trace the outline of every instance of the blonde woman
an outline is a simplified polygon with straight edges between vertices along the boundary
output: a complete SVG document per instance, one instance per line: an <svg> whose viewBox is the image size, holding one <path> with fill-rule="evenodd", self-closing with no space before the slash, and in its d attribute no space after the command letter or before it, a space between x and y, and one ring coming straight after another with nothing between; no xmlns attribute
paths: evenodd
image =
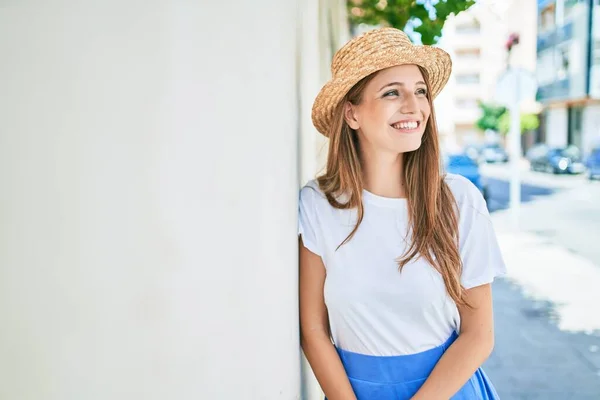
<svg viewBox="0 0 600 400"><path fill-rule="evenodd" d="M492 351L494 339L491 282L506 271L483 197L473 184L460 176L442 173L435 116L432 101L446 83L451 71L451 59L442 49L413 45L401 30L385 28L368 32L352 40L336 53L332 63L333 78L322 89L315 100L312 116L315 127L330 140L325 174L301 188L299 222L300 246L300 307L302 348L328 400L435 400L498 399L496 391L480 367Z"/></svg>

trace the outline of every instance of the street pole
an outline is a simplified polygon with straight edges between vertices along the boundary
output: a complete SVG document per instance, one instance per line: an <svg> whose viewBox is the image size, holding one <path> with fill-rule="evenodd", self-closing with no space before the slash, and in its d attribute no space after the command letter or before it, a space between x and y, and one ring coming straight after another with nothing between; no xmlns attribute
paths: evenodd
<svg viewBox="0 0 600 400"><path fill-rule="evenodd" d="M521 196L520 157L521 159L521 137L520 114L520 74L515 74L514 85L514 98L509 107L510 117L509 147L511 175L510 184L510 211L512 224L514 229L518 231L519 225L519 220Z"/></svg>
<svg viewBox="0 0 600 400"><path fill-rule="evenodd" d="M521 196L521 176L520 171L522 147L521 146L521 105L524 100L535 98L537 88L537 84L534 76L531 72L510 64L510 56L512 48L519 43L519 38L518 34L511 34L507 43L507 64L505 72L500 76L496 85L495 100L506 107L510 114L510 128L508 136L508 146L510 157L510 195L509 210L512 228L519 230L519 220Z"/></svg>

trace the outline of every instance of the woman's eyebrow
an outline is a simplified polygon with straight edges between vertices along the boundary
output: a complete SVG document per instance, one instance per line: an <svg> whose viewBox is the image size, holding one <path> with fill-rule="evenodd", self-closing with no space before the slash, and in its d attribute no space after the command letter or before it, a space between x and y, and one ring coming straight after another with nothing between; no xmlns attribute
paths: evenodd
<svg viewBox="0 0 600 400"><path fill-rule="evenodd" d="M380 91L388 87L395 86L405 86L405 84L401 82L393 82L389 83L380 88L378 91ZM415 85L422 84L422 85L426 85L425 82L421 81L419 81L415 83Z"/></svg>

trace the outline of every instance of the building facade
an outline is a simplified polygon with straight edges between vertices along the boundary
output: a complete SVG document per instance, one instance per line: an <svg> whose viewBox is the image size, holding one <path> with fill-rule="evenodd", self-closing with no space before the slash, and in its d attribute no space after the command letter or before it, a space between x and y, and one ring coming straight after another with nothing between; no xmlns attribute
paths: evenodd
<svg viewBox="0 0 600 400"><path fill-rule="evenodd" d="M537 75L538 86L537 99L544 105L541 134L537 141L553 146L562 146L573 145L579 148L584 155L597 145L600 134L600 11L598 0L538 0Z"/></svg>
<svg viewBox="0 0 600 400"><path fill-rule="evenodd" d="M478 102L494 102L497 81L508 65L525 69L533 73L535 69L535 27L536 7L535 0L517 0L495 1L488 0L480 2L458 15L449 17L445 24L439 45L451 54L453 62L453 71L447 87L440 95L436 103L440 133L447 147L461 147L469 143L483 141L483 134L475 125L481 114ZM505 44L510 33L519 33L520 43L512 52L509 60Z"/></svg>

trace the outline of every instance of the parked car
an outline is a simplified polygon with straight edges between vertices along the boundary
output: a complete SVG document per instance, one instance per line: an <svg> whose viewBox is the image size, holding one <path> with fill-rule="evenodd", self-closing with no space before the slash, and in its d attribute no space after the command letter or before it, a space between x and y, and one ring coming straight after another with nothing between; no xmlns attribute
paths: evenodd
<svg viewBox="0 0 600 400"><path fill-rule="evenodd" d="M550 147L544 143L539 143L534 145L526 152L525 157L530 162L535 159L539 158L543 156L549 151Z"/></svg>
<svg viewBox="0 0 600 400"><path fill-rule="evenodd" d="M542 155L537 155L530 160L530 165L532 170L557 174L579 174L585 172L585 166L581 160L580 152L578 148L574 146L570 146L564 147L551 148Z"/></svg>
<svg viewBox="0 0 600 400"><path fill-rule="evenodd" d="M483 160L487 163L507 162L509 158L508 154L504 148L496 143L491 144L485 144L481 150L481 156Z"/></svg>
<svg viewBox="0 0 600 400"><path fill-rule="evenodd" d="M480 163L484 161L482 157L482 151L483 147L479 144L469 144L464 147L463 151L465 155L469 156L473 161L479 164Z"/></svg>
<svg viewBox="0 0 600 400"><path fill-rule="evenodd" d="M481 192L486 202L487 202L489 193L483 177L481 175L478 164L470 157L466 154L451 154L445 156L445 168L446 172L460 175L470 180Z"/></svg>
<svg viewBox="0 0 600 400"><path fill-rule="evenodd" d="M586 165L588 169L588 176L590 180L597 179L595 178L600 178L600 147L593 150L589 156L586 161Z"/></svg>
<svg viewBox="0 0 600 400"><path fill-rule="evenodd" d="M496 143L488 143L484 144L469 144L465 146L463 150L464 154L468 156L477 163L490 163L507 162L509 159L508 153L506 151L500 144Z"/></svg>

